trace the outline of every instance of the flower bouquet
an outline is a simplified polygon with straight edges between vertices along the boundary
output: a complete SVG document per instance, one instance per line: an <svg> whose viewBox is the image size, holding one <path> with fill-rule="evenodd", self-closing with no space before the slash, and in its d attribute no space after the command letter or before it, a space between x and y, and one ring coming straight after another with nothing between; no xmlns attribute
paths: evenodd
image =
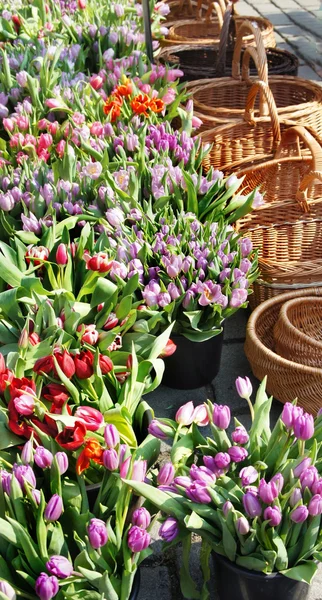
<svg viewBox="0 0 322 600"><path fill-rule="evenodd" d="M317 563L322 560L322 486L321 453L322 429L321 415L315 419L294 403L287 403L273 430L270 429L270 411L272 400L265 394L265 381L260 385L254 405L251 401L252 388L248 378L238 378L236 383L238 392L249 404L252 421L249 431L235 418L235 429L228 435L231 418L229 407L208 403L195 409L191 401L178 410L175 421L161 419L152 423L149 430L160 439L172 438L171 462L164 465L153 480L155 487L145 483L129 482L134 489L152 502L168 517L162 525L160 533L165 541L174 543L181 540L186 547L183 592L192 582L186 573L191 531L202 536L203 552L202 567L207 579L210 575L204 559L213 551L218 568L219 599L233 598L248 599L257 598L258 587L264 585L263 598L306 597L308 586L317 570ZM209 424L212 436L206 438L198 428ZM249 586L256 573L255 583L256 593ZM222 568L226 576L225 580L219 575ZM189 598L200 598L197 592ZM279 573L281 578L272 577Z"/></svg>

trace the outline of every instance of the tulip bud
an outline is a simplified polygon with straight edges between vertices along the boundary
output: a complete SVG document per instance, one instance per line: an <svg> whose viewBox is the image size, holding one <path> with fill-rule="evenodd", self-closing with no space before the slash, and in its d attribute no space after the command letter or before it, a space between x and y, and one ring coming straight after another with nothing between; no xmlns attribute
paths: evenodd
<svg viewBox="0 0 322 600"><path fill-rule="evenodd" d="M258 488L260 499L267 504L270 504L278 497L279 493L278 489L275 483L271 481L268 483L263 479L261 479Z"/></svg>
<svg viewBox="0 0 322 600"><path fill-rule="evenodd" d="M98 549L106 544L108 540L108 534L105 522L96 518L91 519L87 529L90 544L94 549Z"/></svg>
<svg viewBox="0 0 322 600"><path fill-rule="evenodd" d="M305 521L308 517L309 516L309 512L306 506L302 505L301 505L296 508L293 511L290 515L291 520L296 523L301 523Z"/></svg>
<svg viewBox="0 0 322 600"><path fill-rule="evenodd" d="M133 526L135 526L139 527L143 529L147 529L149 526L151 522L151 516L149 512L143 507L139 507L141 508L136 509L133 513L131 521Z"/></svg>
<svg viewBox="0 0 322 600"><path fill-rule="evenodd" d="M34 489L32 489L31 493L33 498L37 505L40 505L41 498L41 494L40 490Z"/></svg>
<svg viewBox="0 0 322 600"><path fill-rule="evenodd" d="M208 468L206 466L202 466L198 467L197 465L193 464L190 469L190 476L193 480L206 483L208 485L212 485L214 484L216 480L216 476L213 471L212 471Z"/></svg>
<svg viewBox="0 0 322 600"><path fill-rule="evenodd" d="M280 523L282 519L282 515L280 509L276 506L268 506L264 511L264 519L265 521L269 521L269 525L273 527L277 527Z"/></svg>
<svg viewBox="0 0 322 600"><path fill-rule="evenodd" d="M52 522L56 521L60 518L63 511L63 503L62 498L58 494L54 494L48 502L44 512L44 516L47 521Z"/></svg>
<svg viewBox="0 0 322 600"><path fill-rule="evenodd" d="M170 436L170 438L174 437L174 430L170 427L155 419L153 419L150 424L148 428L148 432L152 435L158 439L163 440L167 440Z"/></svg>
<svg viewBox="0 0 322 600"><path fill-rule="evenodd" d="M197 424L198 426L202 426L203 427L208 425L210 421L206 406L204 404L200 404L202 405L197 406L194 411L194 417L193 422Z"/></svg>
<svg viewBox="0 0 322 600"><path fill-rule="evenodd" d="M20 465L14 464L13 467L13 474L23 489L24 489L25 483L29 483L32 487L36 487L36 478L34 473L30 465Z"/></svg>
<svg viewBox="0 0 322 600"><path fill-rule="evenodd" d="M284 406L281 417L281 419L285 425L288 429L291 429L294 425L295 420L300 416L303 415L303 409L300 407L295 406L288 402L287 401Z"/></svg>
<svg viewBox="0 0 322 600"><path fill-rule="evenodd" d="M211 497L208 492L207 488L208 486L206 482L200 481L193 481L190 486L186 488L186 493L188 498L192 501L197 503L206 504L211 502Z"/></svg>
<svg viewBox="0 0 322 600"><path fill-rule="evenodd" d="M55 457L57 461L60 474L63 475L68 469L69 463L67 454L64 452L57 452L55 456Z"/></svg>
<svg viewBox="0 0 322 600"><path fill-rule="evenodd" d="M309 503L308 510L310 515L313 516L317 516L322 514L322 496L318 494L315 494L311 499Z"/></svg>
<svg viewBox="0 0 322 600"><path fill-rule="evenodd" d="M19 396L15 397L13 401L15 408L19 415L28 416L32 415L34 411L35 405L35 399L37 399L35 396L28 393L24 393Z"/></svg>
<svg viewBox="0 0 322 600"><path fill-rule="evenodd" d="M99 357L99 365L103 376L104 375L108 374L111 371L113 370L113 363L111 359L107 356L100 354Z"/></svg>
<svg viewBox="0 0 322 600"><path fill-rule="evenodd" d="M35 591L40 600L51 600L55 596L56 596L59 590L59 586L57 578L54 576L49 576L45 573L41 573L37 579L35 585Z"/></svg>
<svg viewBox="0 0 322 600"><path fill-rule="evenodd" d="M300 477L301 473L308 468L311 464L311 458L308 457L304 459L293 469L294 476L296 477Z"/></svg>
<svg viewBox="0 0 322 600"><path fill-rule="evenodd" d="M67 264L68 260L68 254L66 245L64 243L60 243L58 246L56 253L56 261L57 265L63 266Z"/></svg>
<svg viewBox="0 0 322 600"><path fill-rule="evenodd" d="M150 535L143 529L140 527L134 526L129 529L127 541L129 549L134 553L140 552L146 549L150 545L151 539Z"/></svg>
<svg viewBox="0 0 322 600"><path fill-rule="evenodd" d="M192 401L190 401L185 404L179 408L175 416L175 419L178 424L184 426L189 426L193 422L194 416L194 406Z"/></svg>
<svg viewBox="0 0 322 600"><path fill-rule="evenodd" d="M143 482L146 476L147 468L147 461L145 460L136 460L138 461L134 461L131 478L132 480L140 482Z"/></svg>
<svg viewBox="0 0 322 600"><path fill-rule="evenodd" d="M79 421L83 422L89 431L97 431L103 426L104 422L104 418L100 411L89 406L82 406L78 407L74 415L77 419Z"/></svg>
<svg viewBox="0 0 322 600"><path fill-rule="evenodd" d="M238 395L242 398L245 399L249 399L251 395L253 390L252 385L249 378L248 377L242 378L243 377L238 377L235 383Z"/></svg>
<svg viewBox="0 0 322 600"><path fill-rule="evenodd" d="M227 518L229 512L234 508L232 503L230 501L226 501L223 506L222 508L225 518Z"/></svg>
<svg viewBox="0 0 322 600"><path fill-rule="evenodd" d="M318 479L318 472L315 466L310 466L301 473L300 477L300 481L302 489L303 491L306 487L310 490L313 485Z"/></svg>
<svg viewBox="0 0 322 600"><path fill-rule="evenodd" d="M302 500L302 494L300 489L299 488L295 488L292 493L290 497L289 503L292 508Z"/></svg>
<svg viewBox="0 0 322 600"><path fill-rule="evenodd" d="M249 439L249 436L246 430L243 426L239 426L232 432L231 437L234 443L243 445L244 444L248 443Z"/></svg>
<svg viewBox="0 0 322 600"><path fill-rule="evenodd" d="M68 559L63 556L58 555L54 555L50 557L50 560L46 563L46 567L49 573L63 579L70 577L74 571L72 563Z"/></svg>
<svg viewBox="0 0 322 600"><path fill-rule="evenodd" d="M81 343L87 343L93 346L95 346L98 341L99 337L99 333L96 329L96 327L94 324L92 324L85 326L85 330L83 325L79 326L78 330L83 332L82 336L81 337Z"/></svg>
<svg viewBox="0 0 322 600"><path fill-rule="evenodd" d="M224 430L228 428L230 423L231 416L230 409L227 405L220 405L214 404L213 419L213 421L214 425L220 429Z"/></svg>
<svg viewBox="0 0 322 600"><path fill-rule="evenodd" d="M159 530L159 534L161 538L165 541L169 543L171 542L178 536L179 532L179 527L178 523L176 519L172 517L168 517L161 526Z"/></svg>
<svg viewBox="0 0 322 600"><path fill-rule="evenodd" d="M305 413L296 419L293 426L294 430L294 434L296 438L305 441L311 438L314 434L314 419L312 414Z"/></svg>
<svg viewBox="0 0 322 600"><path fill-rule="evenodd" d="M0 583L0 592L5 595L6 599L11 600L16 600L16 595L15 591L11 585L7 582L3 580L1 580Z"/></svg>
<svg viewBox="0 0 322 600"><path fill-rule="evenodd" d="M173 482L175 473L175 469L172 463L166 463L160 468L157 479L159 485L169 485Z"/></svg>
<svg viewBox="0 0 322 600"><path fill-rule="evenodd" d="M254 467L250 466L249 467L245 467L240 471L239 475L243 487L247 486L255 482L258 478L258 473L257 471Z"/></svg>
<svg viewBox="0 0 322 600"><path fill-rule="evenodd" d="M237 519L236 524L236 529L238 533L242 535L247 535L245 534L249 533L250 528L248 520L244 517L241 517Z"/></svg>
<svg viewBox="0 0 322 600"><path fill-rule="evenodd" d="M313 484L311 490L313 494L318 494L322 495L322 478L320 478Z"/></svg>
<svg viewBox="0 0 322 600"><path fill-rule="evenodd" d="M27 349L28 347L29 341L28 332L26 328L23 328L20 335L18 342L18 347L21 349Z"/></svg>
<svg viewBox="0 0 322 600"><path fill-rule="evenodd" d="M114 471L118 468L119 464L119 458L118 454L114 448L106 449L103 453L103 463L106 469L110 471Z"/></svg>
<svg viewBox="0 0 322 600"><path fill-rule="evenodd" d="M284 485L284 478L282 474L280 473L278 473L272 477L271 482L275 483L276 486L279 494L282 490Z"/></svg>
<svg viewBox="0 0 322 600"><path fill-rule="evenodd" d="M31 463L33 459L33 442L32 440L28 440L25 444L22 450L21 454L21 458L22 462L26 465Z"/></svg>
<svg viewBox="0 0 322 600"><path fill-rule="evenodd" d="M38 446L36 449L35 453L34 458L36 465L42 469L49 468L51 465L53 461L53 454L43 446Z"/></svg>
<svg viewBox="0 0 322 600"><path fill-rule="evenodd" d="M162 351L159 356L159 358L165 358L170 356L174 354L177 348L177 345L170 339L169 339L165 347Z"/></svg>
<svg viewBox="0 0 322 600"><path fill-rule="evenodd" d="M219 469L224 469L228 467L231 461L230 455L228 453L222 452L218 452L214 458L215 466Z"/></svg>
<svg viewBox="0 0 322 600"><path fill-rule="evenodd" d="M112 424L107 424L104 431L104 437L106 444L109 448L115 448L120 442L120 438L119 433L116 427Z"/></svg>
<svg viewBox="0 0 322 600"><path fill-rule="evenodd" d="M244 494L243 499L243 505L246 512L249 517L253 518L259 516L261 516L262 512L262 508L259 499L251 492L249 491Z"/></svg>
<svg viewBox="0 0 322 600"><path fill-rule="evenodd" d="M192 480L190 477L186 476L179 476L175 478L173 483L176 485L176 486L185 488L185 489L191 485L192 481Z"/></svg>
<svg viewBox="0 0 322 600"><path fill-rule="evenodd" d="M245 448L237 446L233 446L228 449L228 453L232 461L237 463L241 462L247 458L248 454L247 450Z"/></svg>

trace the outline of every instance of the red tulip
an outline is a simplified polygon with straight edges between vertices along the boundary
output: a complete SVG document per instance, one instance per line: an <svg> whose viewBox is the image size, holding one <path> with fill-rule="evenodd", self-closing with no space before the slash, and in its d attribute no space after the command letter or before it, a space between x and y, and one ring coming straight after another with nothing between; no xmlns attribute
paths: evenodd
<svg viewBox="0 0 322 600"><path fill-rule="evenodd" d="M112 370L113 370L113 363L111 359L107 356L100 354L99 357L99 363L102 374L104 375L108 373Z"/></svg>
<svg viewBox="0 0 322 600"><path fill-rule="evenodd" d="M69 395L66 389L63 385L54 383L50 383L45 386L42 391L42 397L51 402L56 406L59 407L63 406L68 399Z"/></svg>
<svg viewBox="0 0 322 600"><path fill-rule="evenodd" d="M165 347L161 353L160 352L159 358L163 358L171 356L175 352L177 347L175 343L170 339L169 339Z"/></svg>
<svg viewBox="0 0 322 600"><path fill-rule="evenodd" d="M86 426L81 422L76 421L74 427L65 427L63 431L57 435L55 439L58 444L65 449L73 451L77 449L84 443L84 439L87 432Z"/></svg>
<svg viewBox="0 0 322 600"><path fill-rule="evenodd" d="M89 350L85 350L75 355L74 359L74 363L76 375L79 379L87 379L93 375L93 368L94 356Z"/></svg>
<svg viewBox="0 0 322 600"><path fill-rule="evenodd" d="M4 358L2 354L0 352L0 373L1 375L5 373L6 371L6 367Z"/></svg>
<svg viewBox="0 0 322 600"><path fill-rule="evenodd" d="M105 273L110 270L112 266L112 262L106 252L99 252L92 257L88 256L89 255L84 256L87 264L87 269L100 272L101 273Z"/></svg>
<svg viewBox="0 0 322 600"><path fill-rule="evenodd" d="M52 371L54 370L54 365L53 356L46 356L48 357L44 357L37 360L33 368L33 371L37 373L44 373L48 374Z"/></svg>
<svg viewBox="0 0 322 600"><path fill-rule="evenodd" d="M37 333L33 332L34 333L29 334L29 341L32 346L36 346L37 345L41 342L41 338L40 337Z"/></svg>
<svg viewBox="0 0 322 600"><path fill-rule="evenodd" d="M58 352L54 355L58 363L60 368L66 376L70 379L75 373L75 365L72 357L67 350L62 351L64 352Z"/></svg>

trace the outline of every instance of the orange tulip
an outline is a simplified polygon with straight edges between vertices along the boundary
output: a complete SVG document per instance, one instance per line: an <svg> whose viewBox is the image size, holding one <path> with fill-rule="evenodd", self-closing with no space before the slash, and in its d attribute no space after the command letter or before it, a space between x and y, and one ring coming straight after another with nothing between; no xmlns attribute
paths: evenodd
<svg viewBox="0 0 322 600"><path fill-rule="evenodd" d="M92 460L98 464L103 464L103 460L102 458L103 454L103 450L100 445L100 444L95 438L91 438L85 441L85 447L80 454L77 460L76 469L77 474L80 475L84 471L90 466L90 461Z"/></svg>

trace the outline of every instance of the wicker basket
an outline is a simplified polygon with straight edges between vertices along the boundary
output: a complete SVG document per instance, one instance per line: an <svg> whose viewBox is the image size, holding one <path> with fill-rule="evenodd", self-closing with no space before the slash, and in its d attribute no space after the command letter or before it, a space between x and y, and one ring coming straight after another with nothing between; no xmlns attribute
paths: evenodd
<svg viewBox="0 0 322 600"><path fill-rule="evenodd" d="M322 296L322 287L305 291L299 291L286 294L277 298L273 298L264 303L255 310L250 317L247 327L245 347L245 352L255 376L261 381L267 374L267 391L284 404L298 398L298 404L308 412L314 414L322 407L322 369L292 362L278 355L275 351L273 329L280 313L281 308L285 302L293 298L309 295Z"/></svg>
<svg viewBox="0 0 322 600"><path fill-rule="evenodd" d="M171 0L167 3L170 9L170 12L167 16L165 25L173 24L185 20L195 18L199 19L206 18L207 13L209 16L209 7L211 4L211 2L204 0ZM228 2L225 0L217 0L221 10L221 15L225 12Z"/></svg>
<svg viewBox="0 0 322 600"><path fill-rule="evenodd" d="M320 368L322 368L322 298L310 297L305 297L295 298L283 304L273 332L276 352L281 356L294 362Z"/></svg>

